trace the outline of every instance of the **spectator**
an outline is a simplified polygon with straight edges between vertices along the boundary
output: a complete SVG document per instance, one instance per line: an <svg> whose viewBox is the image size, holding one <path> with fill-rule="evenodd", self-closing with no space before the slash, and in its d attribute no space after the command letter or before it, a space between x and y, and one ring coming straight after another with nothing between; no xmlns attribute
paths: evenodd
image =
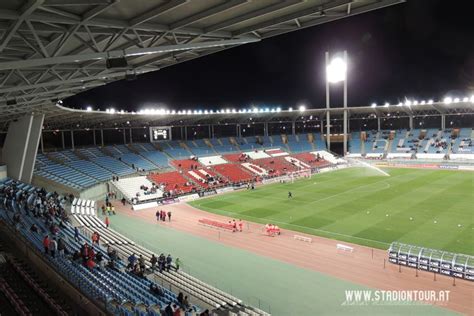
<svg viewBox="0 0 474 316"><path fill-rule="evenodd" d="M53 238L49 243L49 248L51 256L54 258L57 250L58 249L58 245L56 241L56 238Z"/></svg>
<svg viewBox="0 0 474 316"><path fill-rule="evenodd" d="M139 265L141 270L144 271L145 271L146 267L145 262L145 260L141 254L140 253L139 260Z"/></svg>
<svg viewBox="0 0 474 316"><path fill-rule="evenodd" d="M95 267L96 265L92 257L88 259L86 265L88 269L92 271Z"/></svg>
<svg viewBox="0 0 474 316"><path fill-rule="evenodd" d="M175 267L176 271L178 271L180 267L181 263L181 260L178 258L176 258L175 263Z"/></svg>
<svg viewBox="0 0 474 316"><path fill-rule="evenodd" d="M168 211L167 213L169 221L170 223L171 219L171 215L172 215L171 211Z"/></svg>
<svg viewBox="0 0 474 316"><path fill-rule="evenodd" d="M110 224L110 221L108 216L105 217L105 222L106 228L108 228Z"/></svg>
<svg viewBox="0 0 474 316"><path fill-rule="evenodd" d="M38 227L34 224L32 224L31 228L30 226L30 231L34 233L38 233Z"/></svg>
<svg viewBox="0 0 474 316"><path fill-rule="evenodd" d="M169 272L172 262L172 258L170 254L169 253L166 259L166 271Z"/></svg>
<svg viewBox="0 0 474 316"><path fill-rule="evenodd" d="M171 306L171 301L166 307L164 311L164 315L167 316L173 316L173 310Z"/></svg>
<svg viewBox="0 0 474 316"><path fill-rule="evenodd" d="M239 231L242 232L243 230L243 223L241 219L239 221L239 225L238 223L239 227Z"/></svg>
<svg viewBox="0 0 474 316"><path fill-rule="evenodd" d="M43 244L45 253L48 254L50 242L49 237L50 236L46 235L43 240Z"/></svg>
<svg viewBox="0 0 474 316"><path fill-rule="evenodd" d="M156 214L156 218L158 222L159 222L161 215L161 214L160 210L157 210L155 216Z"/></svg>
<svg viewBox="0 0 474 316"><path fill-rule="evenodd" d="M103 268L104 263L103 256L101 252L98 252L96 256L95 255L95 259L96 263L100 266L99 267Z"/></svg>
<svg viewBox="0 0 474 316"><path fill-rule="evenodd" d="M183 300L182 307L186 310L190 308L190 304L188 300L188 296L185 296Z"/></svg>
<svg viewBox="0 0 474 316"><path fill-rule="evenodd" d="M135 257L135 253L132 253L128 258L129 265L126 267L130 269L130 270L133 269L137 260L136 255Z"/></svg>
<svg viewBox="0 0 474 316"><path fill-rule="evenodd" d="M181 307L182 305L183 307L184 297L184 296L182 292L179 292L178 296L177 297L177 301Z"/></svg>
<svg viewBox="0 0 474 316"><path fill-rule="evenodd" d="M66 246L63 239L60 237L58 240L57 245L58 253L60 257L64 257L65 252L66 248Z"/></svg>
<svg viewBox="0 0 474 316"><path fill-rule="evenodd" d="M158 261L158 260L154 254L152 254L152 256L150 260L151 266L152 271L154 271L156 267L156 265Z"/></svg>
<svg viewBox="0 0 474 316"><path fill-rule="evenodd" d="M74 238L76 242L80 242L79 231L77 226L75 227L74 228Z"/></svg>

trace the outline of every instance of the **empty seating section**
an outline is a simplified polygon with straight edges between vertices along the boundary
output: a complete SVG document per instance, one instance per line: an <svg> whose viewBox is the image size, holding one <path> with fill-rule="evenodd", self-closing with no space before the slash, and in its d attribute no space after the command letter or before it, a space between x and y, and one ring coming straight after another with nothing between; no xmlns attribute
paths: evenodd
<svg viewBox="0 0 474 316"><path fill-rule="evenodd" d="M135 170L130 167L122 162L114 158L107 156L103 156L101 157L97 157L92 159L93 162L101 166L102 167L111 171L118 175L122 176L131 174L135 173Z"/></svg>
<svg viewBox="0 0 474 316"><path fill-rule="evenodd" d="M282 157L273 157L269 158L265 158L261 159L253 160L253 163L259 166L268 171L268 174L272 175L279 174L284 174L288 172L297 171L299 168L287 161Z"/></svg>
<svg viewBox="0 0 474 316"><path fill-rule="evenodd" d="M110 145L112 146L106 146L104 147L104 151L115 157L118 157L122 155L123 154L117 147Z"/></svg>
<svg viewBox="0 0 474 316"><path fill-rule="evenodd" d="M326 145L325 140L322 139L322 135L319 133L314 133L313 136L313 144L316 150L326 150ZM300 136L300 141L301 139L302 136ZM307 134L306 137L308 137Z"/></svg>
<svg viewBox="0 0 474 316"><path fill-rule="evenodd" d="M114 173L97 165L92 162L84 160L76 160L67 162L65 164L77 170L79 170L91 176L99 181L107 181L111 179L114 174Z"/></svg>
<svg viewBox="0 0 474 316"><path fill-rule="evenodd" d="M158 174L153 174L153 173L148 176L151 181L157 185L164 184L165 186L165 191L169 192L178 193L187 193L192 191L194 187L192 184L191 186L189 182L179 171L170 172Z"/></svg>
<svg viewBox="0 0 474 316"><path fill-rule="evenodd" d="M321 167L329 165L329 163L321 157L322 158L316 159L318 158L314 154L305 152L306 153L302 153L294 154L291 156L294 157L299 160L305 163L310 165L312 167Z"/></svg>
<svg viewBox="0 0 474 316"><path fill-rule="evenodd" d="M189 157L193 154L187 150L181 147L178 146L180 145L174 145L178 147L167 148L169 149L165 148L164 147L164 151L176 159L190 158Z"/></svg>
<svg viewBox="0 0 474 316"><path fill-rule="evenodd" d="M237 153L233 154L227 154L222 156L224 159L230 162L241 162L245 161L245 155L244 157L242 153Z"/></svg>
<svg viewBox="0 0 474 316"><path fill-rule="evenodd" d="M87 175L69 167L61 164L52 163L47 165L39 167L35 174L59 183L78 189L83 189L94 185L97 181L93 178Z"/></svg>
<svg viewBox="0 0 474 316"><path fill-rule="evenodd" d="M78 149L78 151L79 153L86 157L90 159L97 157L101 157L106 155L99 149L94 147L91 147L91 148L84 149L86 148Z"/></svg>
<svg viewBox="0 0 474 316"><path fill-rule="evenodd" d="M366 153L368 153L383 154L385 151L388 144L388 142L390 131L380 131L378 132L371 132L367 134L367 139L365 145L365 149Z"/></svg>
<svg viewBox="0 0 474 316"><path fill-rule="evenodd" d="M239 165L235 164L219 164L221 165L217 165L213 166L213 169L218 173L226 178L231 182L246 182L250 181L254 178L253 175L248 172L243 170Z"/></svg>
<svg viewBox="0 0 474 316"><path fill-rule="evenodd" d="M211 166L219 164L227 163L227 161L223 158L221 157L224 157L219 155L217 156L213 156L199 157L198 159L201 164L207 166Z"/></svg>
<svg viewBox="0 0 474 316"><path fill-rule="evenodd" d="M150 161L159 168L165 168L169 167L169 163L168 162L170 158L165 154L155 149L152 151L146 151L140 152L140 155L144 157Z"/></svg>
<svg viewBox="0 0 474 316"><path fill-rule="evenodd" d="M280 135L273 135L272 137L271 135L273 147L284 147L285 144L283 143L282 136Z"/></svg>
<svg viewBox="0 0 474 316"><path fill-rule="evenodd" d="M352 132L349 144L349 152L354 154L361 153L361 142L360 133L358 132Z"/></svg>
<svg viewBox="0 0 474 316"><path fill-rule="evenodd" d="M221 177L219 175L209 168L205 168L207 169L201 169L189 170L185 172L187 177L200 185L201 187L206 188L215 187L219 185L219 181L217 180Z"/></svg>
<svg viewBox="0 0 474 316"><path fill-rule="evenodd" d="M153 183L148 180L146 176L138 176L140 177L121 178L117 181L113 181L112 184L124 195L126 199L130 201L134 198L141 202L142 201L152 200L163 197L163 193L160 189L156 188L152 190ZM143 186L149 189L146 190L142 189Z"/></svg>
<svg viewBox="0 0 474 316"><path fill-rule="evenodd" d="M188 170L197 166L200 166L200 163L197 161L190 159L185 159L181 160L174 160L170 163L177 168L185 170Z"/></svg>
<svg viewBox="0 0 474 316"><path fill-rule="evenodd" d="M121 160L126 163L133 168L137 168L142 169L148 171L153 170L158 168L158 167L149 161L138 155L130 152L122 155L120 157Z"/></svg>

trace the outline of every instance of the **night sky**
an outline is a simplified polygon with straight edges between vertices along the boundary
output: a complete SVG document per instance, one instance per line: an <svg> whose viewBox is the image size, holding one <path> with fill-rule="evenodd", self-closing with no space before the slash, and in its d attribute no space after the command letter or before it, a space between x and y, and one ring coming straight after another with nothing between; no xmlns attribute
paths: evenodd
<svg viewBox="0 0 474 316"><path fill-rule="evenodd" d="M347 49L349 58L348 100L349 106L366 106L374 102L381 104L386 102L397 103L405 98L430 99L442 99L446 94L463 96L472 94L474 90L474 22L468 1L409 0L406 3L275 37L257 43L245 45L183 63L152 73L141 75L134 81L120 81L81 93L63 101L67 106L84 108L89 105L104 110L108 107L127 110L137 110L162 102L170 109L197 108L248 107L252 104L279 105L285 108L305 102L311 108L325 107L324 64L324 51L339 52ZM342 89L336 85L333 89L331 106L342 106Z"/></svg>

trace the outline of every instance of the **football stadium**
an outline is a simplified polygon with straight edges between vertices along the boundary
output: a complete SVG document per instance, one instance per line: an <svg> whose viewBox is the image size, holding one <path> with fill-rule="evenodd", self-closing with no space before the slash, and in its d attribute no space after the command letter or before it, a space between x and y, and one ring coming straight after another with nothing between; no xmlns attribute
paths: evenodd
<svg viewBox="0 0 474 316"><path fill-rule="evenodd" d="M400 0L168 0L1 0L0 9L0 315L164 315L168 316L365 315L474 315L474 84L472 51L463 46L473 34L461 28L450 34L449 23L465 23L461 18L438 22L436 12L454 13L435 0L432 4ZM413 62L389 49L372 49L371 42L397 46L411 36L423 49L411 46ZM461 75L448 71L464 57ZM418 23L409 30L399 26L415 19ZM315 78L318 83L301 81L301 73ZM453 42L449 50L441 45L443 36ZM379 60L386 60L397 73L388 71ZM436 57L447 64L432 70ZM447 89L428 96L440 86L446 82ZM357 36L360 50L348 43ZM382 75L371 75L378 66ZM301 99L285 98L296 93ZM374 32L362 31L369 25ZM317 92L306 92L312 85Z"/></svg>

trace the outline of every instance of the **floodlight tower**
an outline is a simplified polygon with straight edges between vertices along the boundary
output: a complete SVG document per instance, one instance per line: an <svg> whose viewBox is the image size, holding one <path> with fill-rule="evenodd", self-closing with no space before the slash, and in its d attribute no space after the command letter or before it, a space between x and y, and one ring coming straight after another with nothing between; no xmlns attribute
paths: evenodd
<svg viewBox="0 0 474 316"><path fill-rule="evenodd" d="M330 111L329 113L330 105L330 84L334 84L343 81L344 83L344 90L343 105L344 109L343 136L343 152L345 156L347 153L347 51L343 51L343 57L336 57L329 61L329 52L325 52L326 70L326 109L327 107L326 118L327 124L326 129L326 133L327 147L330 151Z"/></svg>

